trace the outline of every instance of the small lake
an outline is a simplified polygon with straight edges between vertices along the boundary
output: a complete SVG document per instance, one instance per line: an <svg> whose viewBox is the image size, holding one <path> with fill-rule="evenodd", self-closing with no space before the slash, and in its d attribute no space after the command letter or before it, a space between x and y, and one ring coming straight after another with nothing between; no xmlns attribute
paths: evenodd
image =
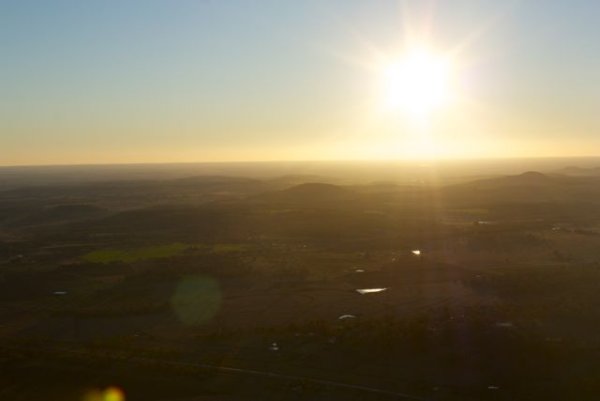
<svg viewBox="0 0 600 401"><path fill-rule="evenodd" d="M387 288L365 288L363 289L356 289L357 292L362 295L372 293L376 293L383 292L387 290Z"/></svg>

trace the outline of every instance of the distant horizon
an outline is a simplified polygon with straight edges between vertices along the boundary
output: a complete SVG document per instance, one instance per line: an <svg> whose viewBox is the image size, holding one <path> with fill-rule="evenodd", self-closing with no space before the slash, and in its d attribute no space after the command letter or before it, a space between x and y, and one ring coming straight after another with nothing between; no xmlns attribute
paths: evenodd
<svg viewBox="0 0 600 401"><path fill-rule="evenodd" d="M596 155L584 156L515 156L479 157L450 158L420 159L309 159L293 159L285 160L281 159L265 160L220 160L198 161L173 161L107 162L75 163L35 164L0 164L0 168L23 167L84 167L107 166L144 166L177 165L198 165L205 164L209 165L224 164L248 164L307 163L364 163L383 164L387 163L414 164L418 164L422 165L449 162L462 162L460 161L470 162L536 160L563 160L598 159L600 162L600 155Z"/></svg>

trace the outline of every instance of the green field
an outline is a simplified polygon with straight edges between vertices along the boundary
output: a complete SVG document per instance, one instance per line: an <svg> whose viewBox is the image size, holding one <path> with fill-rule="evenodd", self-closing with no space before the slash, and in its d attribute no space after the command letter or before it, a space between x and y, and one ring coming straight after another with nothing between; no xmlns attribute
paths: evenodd
<svg viewBox="0 0 600 401"><path fill-rule="evenodd" d="M82 257L84 261L95 263L132 262L144 260L167 258L178 255L187 250L203 251L217 253L221 253L242 252L250 249L247 244L227 243L220 243L212 245L202 244L194 244L172 243L167 244L136 248L126 249L105 249L93 251L86 254Z"/></svg>
<svg viewBox="0 0 600 401"><path fill-rule="evenodd" d="M84 260L89 262L96 263L129 262L151 259L168 258L176 255L191 247L189 245L178 243L171 244L161 245L123 250L109 249L99 250L91 252L83 256Z"/></svg>

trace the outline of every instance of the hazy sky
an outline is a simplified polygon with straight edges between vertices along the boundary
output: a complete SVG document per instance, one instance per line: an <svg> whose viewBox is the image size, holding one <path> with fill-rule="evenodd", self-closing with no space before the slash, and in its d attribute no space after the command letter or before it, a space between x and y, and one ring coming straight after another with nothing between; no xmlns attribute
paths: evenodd
<svg viewBox="0 0 600 401"><path fill-rule="evenodd" d="M115 1L54 1L0 0L0 165L181 161L354 159L419 157L422 131L426 131L428 145L441 157L567 156L600 155L600 1L533 0L513 1L484 0L392 1L313 0ZM402 113L383 112L381 105L381 59L401 55L409 33L427 47L444 54L451 53L456 66L455 101L433 113L426 127L414 128Z"/></svg>

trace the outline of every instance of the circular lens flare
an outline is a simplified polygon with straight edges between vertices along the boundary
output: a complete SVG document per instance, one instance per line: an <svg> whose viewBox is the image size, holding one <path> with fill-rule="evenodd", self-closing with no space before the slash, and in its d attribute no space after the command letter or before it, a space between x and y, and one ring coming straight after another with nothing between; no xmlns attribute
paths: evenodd
<svg viewBox="0 0 600 401"><path fill-rule="evenodd" d="M123 391L120 389L116 387L110 387L105 390L104 395L104 400L107 401L125 401L125 397Z"/></svg>
<svg viewBox="0 0 600 401"><path fill-rule="evenodd" d="M221 302L221 293L219 285L217 281L209 277L201 276L184 277L180 283L179 283L171 300L171 305L176 315L182 323L188 326L196 326L206 323L215 316L219 309Z"/></svg>
<svg viewBox="0 0 600 401"><path fill-rule="evenodd" d="M94 389L87 392L83 397L83 401L125 401L125 395L123 391L119 387L111 386L104 389Z"/></svg>

